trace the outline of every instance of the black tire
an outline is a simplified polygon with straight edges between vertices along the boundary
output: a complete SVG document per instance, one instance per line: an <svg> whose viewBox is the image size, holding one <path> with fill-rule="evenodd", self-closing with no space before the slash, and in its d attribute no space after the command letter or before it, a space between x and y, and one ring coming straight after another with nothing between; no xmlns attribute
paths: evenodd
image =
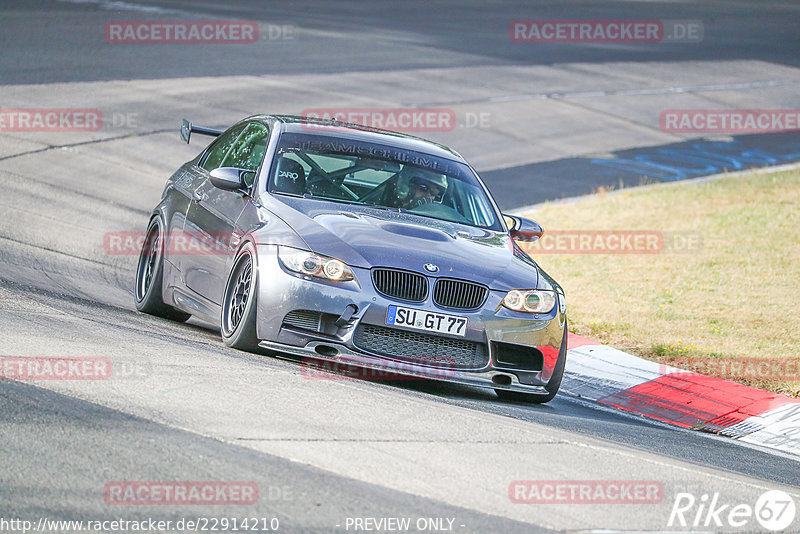
<svg viewBox="0 0 800 534"><path fill-rule="evenodd" d="M220 322L223 341L227 346L240 350L255 352L259 350L258 344L259 340L256 334L257 291L258 281L254 247L248 242L242 248L237 255L227 281L222 301Z"/></svg>
<svg viewBox="0 0 800 534"><path fill-rule="evenodd" d="M163 256L165 244L165 237L164 226L159 217L154 217L148 226L146 237L141 250L137 267L134 292L136 309L141 312L180 322L184 322L189 319L191 315L164 303L162 297L163 269Z"/></svg>
<svg viewBox="0 0 800 534"><path fill-rule="evenodd" d="M549 392L546 394L541 394L525 393L499 389L495 389L496 393L501 400L508 401L539 404L546 403L552 400L559 391L563 376L565 366L567 350L567 325L565 324L559 356L553 374L544 388Z"/></svg>

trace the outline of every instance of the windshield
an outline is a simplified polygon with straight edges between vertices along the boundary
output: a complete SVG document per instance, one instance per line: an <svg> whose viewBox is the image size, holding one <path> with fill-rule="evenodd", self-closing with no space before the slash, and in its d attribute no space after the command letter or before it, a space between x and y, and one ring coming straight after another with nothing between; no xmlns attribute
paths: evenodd
<svg viewBox="0 0 800 534"><path fill-rule="evenodd" d="M404 211L422 216L499 231L502 229L489 199L471 169L462 163L406 149L325 135L284 133L281 138L270 173L269 191L275 193Z"/></svg>

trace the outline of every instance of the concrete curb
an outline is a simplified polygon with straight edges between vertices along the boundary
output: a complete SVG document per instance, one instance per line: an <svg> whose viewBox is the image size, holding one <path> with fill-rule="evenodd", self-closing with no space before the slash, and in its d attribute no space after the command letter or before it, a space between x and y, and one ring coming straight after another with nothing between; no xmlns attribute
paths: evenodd
<svg viewBox="0 0 800 534"><path fill-rule="evenodd" d="M570 333L568 340L568 355L562 389L567 393L611 407L684 428L711 433L793 454L800 455L800 400L649 361L614 348Z"/></svg>
<svg viewBox="0 0 800 534"><path fill-rule="evenodd" d="M617 409L626 411L688 429L716 434L800 456L800 399L772 393L725 380L711 377L652 362L571 333L568 339L568 356L562 388L567 393ZM671 182L663 182L608 192L609 196L637 190L691 183L700 183L754 173L761 174L799 169L800 162L782 165L748 169ZM525 215L547 204L574 203L590 198L593 194L536 204L514 210L513 214Z"/></svg>

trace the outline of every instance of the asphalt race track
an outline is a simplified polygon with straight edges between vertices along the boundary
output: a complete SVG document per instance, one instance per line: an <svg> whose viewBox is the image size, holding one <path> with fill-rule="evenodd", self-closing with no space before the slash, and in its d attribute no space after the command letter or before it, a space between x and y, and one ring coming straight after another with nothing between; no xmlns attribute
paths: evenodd
<svg viewBox="0 0 800 534"><path fill-rule="evenodd" d="M448 110L456 120L449 128L416 133L456 148L477 168L505 210L591 191L601 186L685 179L715 172L800 161L800 135L796 132L711 136L669 133L658 127L662 110L703 108L800 109L800 5L793 1L625 2L562 1L556 2L243 2L111 0L6 1L0 11L0 109L65 108L100 110L103 123L94 131L24 131L0 125L0 356L108 357L119 372L100 381L0 381L0 530L16 531L2 520L167 520L258 517L278 532L342 532L367 530L365 519L411 518L408 531L503 532L593 531L767 531L753 518L743 527L668 523L678 492L718 497L719 503L753 505L766 490L781 489L800 503L800 465L796 458L598 408L564 393L543 407L500 402L492 391L435 383L309 379L299 363L227 349L214 329L196 320L181 325L135 312L132 293L136 255L108 254L103 238L109 232L142 231L171 171L203 149L203 137L181 144L177 131L183 116L202 126L222 127L254 113L298 113L311 109L435 108ZM508 23L516 19L620 19L701 21L704 37L696 42L575 44L511 42ZM103 37L109 20L257 20L261 37L253 44L112 44ZM260 498L253 505L155 506L108 504L103 488L118 481L245 481L257 484ZM646 504L515 504L508 494L511 483L521 480L657 481L664 490L660 501Z"/></svg>

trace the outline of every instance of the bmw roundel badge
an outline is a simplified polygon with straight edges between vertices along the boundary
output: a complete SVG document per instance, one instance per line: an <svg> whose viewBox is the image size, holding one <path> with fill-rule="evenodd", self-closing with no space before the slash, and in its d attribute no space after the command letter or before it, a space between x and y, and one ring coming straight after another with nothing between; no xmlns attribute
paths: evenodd
<svg viewBox="0 0 800 534"><path fill-rule="evenodd" d="M427 271L431 273L435 273L439 271L439 267L437 265L430 263L428 263L424 265L424 269Z"/></svg>

